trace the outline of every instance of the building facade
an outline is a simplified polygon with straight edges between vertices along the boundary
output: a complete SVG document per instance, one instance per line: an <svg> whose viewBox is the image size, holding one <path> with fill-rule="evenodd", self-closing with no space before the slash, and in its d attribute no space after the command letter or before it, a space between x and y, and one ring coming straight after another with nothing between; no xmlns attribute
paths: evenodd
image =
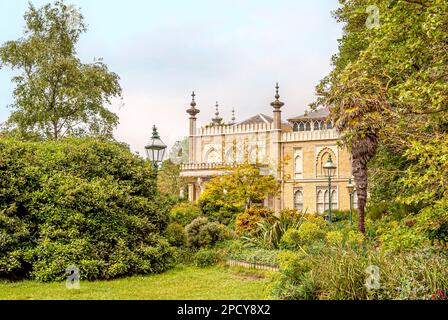
<svg viewBox="0 0 448 320"><path fill-rule="evenodd" d="M338 146L338 134L328 119L328 111L322 109L283 121L281 116L284 103L280 101L277 84L275 99L271 104L273 117L263 114L259 114L236 124L234 115L230 123L224 124L216 105L216 112L211 124L200 128L196 128L197 115L200 111L197 107L194 93L190 108L186 111L189 115L189 162L182 165L181 175L188 178L189 192L189 201L196 202L206 186L206 182L212 177L223 174L221 167L246 162L258 164L261 174L271 174L277 178L281 186L281 191L277 197L267 195L264 205L277 211L288 208L296 208L301 211L323 214L328 211L330 192L332 208L347 211L350 207L350 197L346 186L352 175L350 155L348 151ZM330 156L336 165L335 175L332 179L332 187L330 191L327 178L322 167ZM356 208L357 202L355 194L354 207Z"/></svg>

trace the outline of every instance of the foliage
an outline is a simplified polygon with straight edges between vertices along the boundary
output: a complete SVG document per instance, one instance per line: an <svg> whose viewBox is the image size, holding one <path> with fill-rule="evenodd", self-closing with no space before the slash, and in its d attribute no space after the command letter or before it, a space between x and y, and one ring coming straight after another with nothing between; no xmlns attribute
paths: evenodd
<svg viewBox="0 0 448 320"><path fill-rule="evenodd" d="M448 260L445 254L423 250L397 255L389 255L376 251L368 251L366 255L362 254L357 250L347 248L343 250L334 250L330 247L326 249L322 253L314 255L298 255L292 252L287 252L285 256L279 258L281 267L279 274L274 277L272 287L272 292L275 297L283 299L357 300L374 299L390 300L395 299L429 299L434 292L448 288L447 274ZM365 269L371 265L378 265L380 272L379 289L368 290L365 284L369 275Z"/></svg>
<svg viewBox="0 0 448 320"><path fill-rule="evenodd" d="M172 246L178 247L182 247L186 245L187 241L187 235L185 230L183 226L175 222L168 224L166 231L166 237L169 242Z"/></svg>
<svg viewBox="0 0 448 320"><path fill-rule="evenodd" d="M324 237L324 232L317 224L307 221L302 222L302 223L298 229L298 235L300 239L301 243L306 244L312 243L313 242Z"/></svg>
<svg viewBox="0 0 448 320"><path fill-rule="evenodd" d="M326 235L326 240L329 245L338 247L341 246L343 242L344 236L341 231L329 231Z"/></svg>
<svg viewBox="0 0 448 320"><path fill-rule="evenodd" d="M220 257L217 251L212 249L200 249L194 256L194 265L198 267L203 268L211 266L219 262L220 258Z"/></svg>
<svg viewBox="0 0 448 320"><path fill-rule="evenodd" d="M180 176L180 172L181 170L180 165L175 163L170 160L165 160L162 164L159 170L157 178L157 182L158 188L160 193L171 197L177 200L180 196L180 190L184 190L184 197L185 195L185 191L187 188L187 183L186 178Z"/></svg>
<svg viewBox="0 0 448 320"><path fill-rule="evenodd" d="M433 244L436 242L446 247L447 247L448 243L448 201L444 199L438 202L433 206L423 209L421 213L417 219L418 223L417 226L420 232L424 233L427 239L429 239Z"/></svg>
<svg viewBox="0 0 448 320"><path fill-rule="evenodd" d="M169 204L157 195L155 181L151 179L151 165L132 153L122 144L89 138L77 139L72 138L42 143L33 143L1 138L0 146L0 278L30 277L45 281L66 279L65 269L72 264L80 269L83 279L108 279L132 274L162 272L172 265L172 252L167 241L161 236L168 223Z"/></svg>
<svg viewBox="0 0 448 320"><path fill-rule="evenodd" d="M259 234L252 236L246 236L242 238L250 244L268 248L273 249L278 249L282 236L289 228L298 229L303 219L303 215L294 209L286 209L281 211L278 216L274 216L270 219L265 219L258 223L259 229Z"/></svg>
<svg viewBox="0 0 448 320"><path fill-rule="evenodd" d="M251 207L238 215L236 218L236 224L235 222L236 230L237 235L249 235L254 234L258 232L258 223L267 218L272 218L274 213L271 209L258 207Z"/></svg>
<svg viewBox="0 0 448 320"><path fill-rule="evenodd" d="M339 52L333 59L334 70L318 85L318 103L330 108L331 115L337 129L341 131L342 139L352 152L354 174L358 193L360 218L362 218L367 182L367 162L375 154L377 146L388 146L389 151L399 156L395 159L388 157L382 160L388 169L387 161L392 160L391 176L380 175L374 186L391 190L393 195L403 196L408 202L431 204L441 198L445 191L446 173L447 118L448 76L447 70L448 58L446 54L448 46L446 29L448 25L448 2L440 0L416 1L412 0L390 1L356 0L340 1L341 7L334 13L337 20L344 23L344 34L340 42ZM366 8L370 5L378 6L380 14L380 24L374 28L366 28ZM400 177L404 178L400 187ZM362 219L359 223L362 232ZM406 171L405 177L400 171Z"/></svg>
<svg viewBox="0 0 448 320"><path fill-rule="evenodd" d="M285 300L314 300L318 298L318 289L317 282L313 279L313 275L311 271L311 265L297 253L290 251L282 251L278 256L280 267L280 272L273 277L272 290L273 297Z"/></svg>
<svg viewBox="0 0 448 320"><path fill-rule="evenodd" d="M411 219L407 220L389 220L385 217L381 222L376 231L376 235L381 247L381 251L404 251L415 248L424 248L429 244L427 239L414 222L410 223Z"/></svg>
<svg viewBox="0 0 448 320"><path fill-rule="evenodd" d="M189 246L195 248L199 248L208 247L213 245L220 241L224 240L225 236L224 226L216 222L211 222L205 217L198 217L186 226L187 237Z"/></svg>
<svg viewBox="0 0 448 320"><path fill-rule="evenodd" d="M293 250L295 250L299 248L301 244L301 239L300 235L299 230L293 228L289 228L283 235L280 241L279 247L282 249Z"/></svg>
<svg viewBox="0 0 448 320"><path fill-rule="evenodd" d="M244 163L234 167L226 167L222 168L227 174L213 178L206 183L205 189L199 200L199 205L206 216L210 216L224 208L226 212L230 212L234 214L241 212L255 204L259 204L265 199L267 194L277 194L279 189L279 184L273 176L267 175L261 175L258 167L248 163Z"/></svg>
<svg viewBox="0 0 448 320"><path fill-rule="evenodd" d="M121 88L119 84L119 77L114 73L110 72L101 59L90 64L83 64L76 56L76 51L75 47L82 33L87 31L83 16L75 9L58 0L53 4L47 4L38 10L30 3L29 8L24 17L26 24L24 36L18 40L5 42L0 48L0 69L5 66L21 72L11 80L15 83L13 111L7 122L9 127L17 131L20 136L27 137L35 133L44 138L59 139L68 135L102 135L111 137L113 129L118 123L118 117L103 105L111 103L111 98L121 97Z"/></svg>
<svg viewBox="0 0 448 320"><path fill-rule="evenodd" d="M170 219L172 222L176 222L182 225L183 226L185 226L191 223L194 219L198 218L201 214L200 208L193 204L186 202L182 202L173 207L170 212Z"/></svg>

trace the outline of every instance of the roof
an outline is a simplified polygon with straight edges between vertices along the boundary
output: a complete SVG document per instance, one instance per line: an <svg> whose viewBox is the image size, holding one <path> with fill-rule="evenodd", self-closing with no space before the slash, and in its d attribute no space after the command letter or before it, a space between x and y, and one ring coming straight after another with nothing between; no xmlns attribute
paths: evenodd
<svg viewBox="0 0 448 320"><path fill-rule="evenodd" d="M253 124L264 123L269 124L273 122L273 118L271 117L260 113L250 118L238 123L239 124Z"/></svg>
<svg viewBox="0 0 448 320"><path fill-rule="evenodd" d="M328 109L320 109L318 110L309 112L305 112L305 114L295 117L288 119L288 121L310 120L321 119L325 119L329 116L329 112Z"/></svg>
<svg viewBox="0 0 448 320"><path fill-rule="evenodd" d="M264 114L260 113L256 115L241 122L235 124L235 125L246 124L260 124L258 123L265 124L271 124L274 122L273 118ZM291 127L289 123L284 121L282 121L282 127Z"/></svg>

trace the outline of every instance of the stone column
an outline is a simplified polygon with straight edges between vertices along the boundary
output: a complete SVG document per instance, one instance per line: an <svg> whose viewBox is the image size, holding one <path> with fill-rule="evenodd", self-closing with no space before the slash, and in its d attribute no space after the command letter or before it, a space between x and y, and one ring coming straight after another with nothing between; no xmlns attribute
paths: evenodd
<svg viewBox="0 0 448 320"><path fill-rule="evenodd" d="M196 131L196 119L197 121L196 115L201 112L200 111L200 110L196 108L195 95L194 91L192 94L192 101L190 105L191 106L187 111L187 112L190 116L189 121L189 162L191 163L195 163L196 161L196 145L195 141Z"/></svg>
<svg viewBox="0 0 448 320"><path fill-rule="evenodd" d="M282 184L282 172L283 160L281 156L281 135L282 131L281 116L281 109L284 105L284 103L280 101L279 89L278 82L276 85L276 90L275 101L270 104L273 108L273 128L271 131L271 159L275 166L275 175L278 181ZM282 209L280 196L274 197L274 210L277 215Z"/></svg>

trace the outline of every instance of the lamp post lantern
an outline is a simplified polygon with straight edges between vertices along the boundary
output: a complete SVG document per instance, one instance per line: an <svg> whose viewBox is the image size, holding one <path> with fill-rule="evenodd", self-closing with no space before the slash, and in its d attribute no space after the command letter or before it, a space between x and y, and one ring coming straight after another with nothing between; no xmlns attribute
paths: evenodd
<svg viewBox="0 0 448 320"><path fill-rule="evenodd" d="M352 179L350 178L347 185L347 189L349 193L350 197L350 225L352 225L352 218L353 202L353 198L355 186L354 185L352 182Z"/></svg>
<svg viewBox="0 0 448 320"><path fill-rule="evenodd" d="M324 165L323 167L325 176L328 176L329 196L328 219L329 223L331 224L331 215L332 197L331 182L331 178L335 176L337 166L333 163L331 155L330 155L327 161Z"/></svg>
<svg viewBox="0 0 448 320"><path fill-rule="evenodd" d="M156 126L154 124L153 129L153 131L151 140L149 141L148 145L145 146L146 155L148 160L151 161L155 169L157 170L158 164L162 162L164 157L167 146L165 145L158 134Z"/></svg>

